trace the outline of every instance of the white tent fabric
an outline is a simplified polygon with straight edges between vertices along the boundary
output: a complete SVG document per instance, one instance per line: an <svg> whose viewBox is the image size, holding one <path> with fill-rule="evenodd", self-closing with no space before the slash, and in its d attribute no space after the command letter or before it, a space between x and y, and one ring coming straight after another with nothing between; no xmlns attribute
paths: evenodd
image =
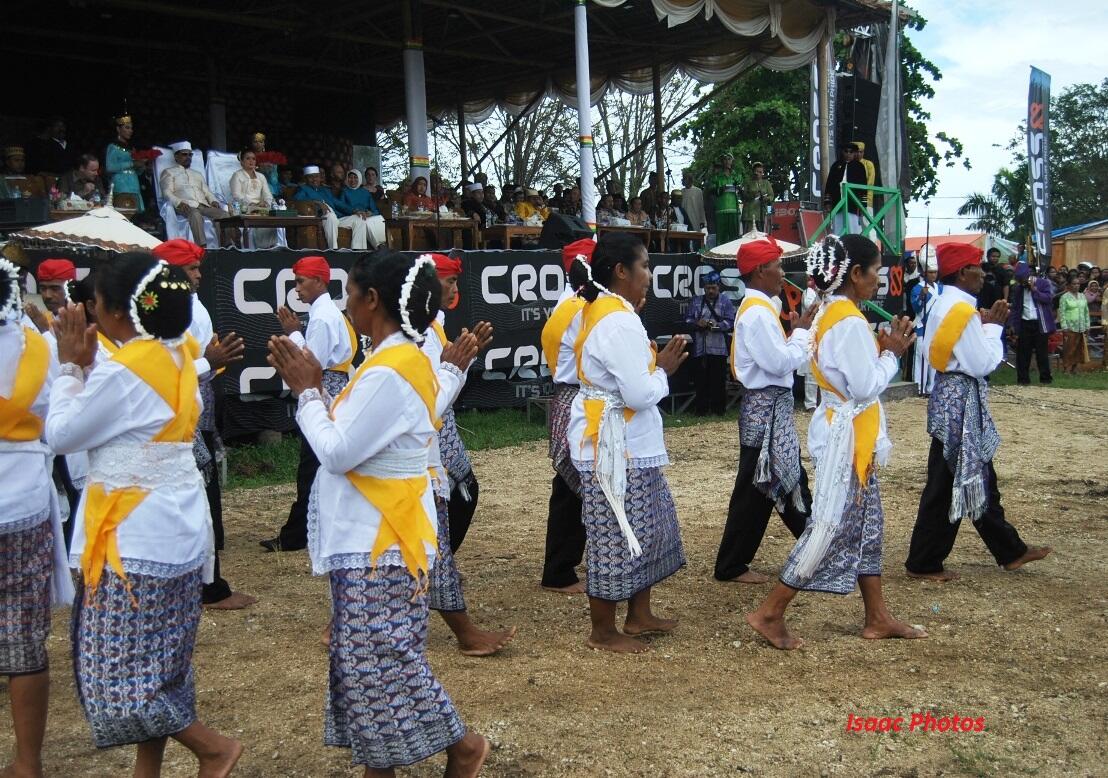
<svg viewBox="0 0 1108 778"><path fill-rule="evenodd" d="M12 238L19 239L24 242L40 242L53 245L100 249L119 252L151 249L161 243L159 239L136 226L125 216L109 206L93 209L82 216L50 223L12 234Z"/></svg>
<svg viewBox="0 0 1108 778"><path fill-rule="evenodd" d="M729 242L712 248L704 252L706 256L717 259L735 259L739 248L746 243L765 238L766 233L753 230L746 233L739 238ZM784 240L775 240L786 256L803 251L803 247Z"/></svg>

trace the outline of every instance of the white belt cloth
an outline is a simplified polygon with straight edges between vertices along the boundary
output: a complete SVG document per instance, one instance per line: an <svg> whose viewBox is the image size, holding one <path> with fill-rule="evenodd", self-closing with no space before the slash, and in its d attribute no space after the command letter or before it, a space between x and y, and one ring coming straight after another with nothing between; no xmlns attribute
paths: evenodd
<svg viewBox="0 0 1108 778"><path fill-rule="evenodd" d="M808 537L796 560L796 574L803 579L811 577L822 560L842 520L850 490L854 467L854 450L855 444L853 419L878 401L876 397L863 403L852 400L843 401L831 392L824 392L823 407L817 408L816 413L822 413L829 409L833 411L824 451L815 464L816 470Z"/></svg>
<svg viewBox="0 0 1108 778"><path fill-rule="evenodd" d="M585 400L602 400L605 404L600 418L595 450L595 478L613 511L619 526L627 542L632 558L641 557L642 549L626 516L625 503L627 475L626 424L623 411L626 407L620 395L583 384L579 392Z"/></svg>
<svg viewBox="0 0 1108 778"><path fill-rule="evenodd" d="M426 475L428 470L428 449L383 449L371 458L354 468L354 472L366 476L383 479L406 479ZM437 439L432 441L431 445L437 445Z"/></svg>
<svg viewBox="0 0 1108 778"><path fill-rule="evenodd" d="M74 596L74 586L70 575L59 501L56 489L51 486L49 490L49 519L54 538L52 567L50 584L51 590L51 603L55 606L67 605L72 603ZM53 452L40 441L12 441L0 440L0 452L41 454L45 465L48 474L52 469Z"/></svg>

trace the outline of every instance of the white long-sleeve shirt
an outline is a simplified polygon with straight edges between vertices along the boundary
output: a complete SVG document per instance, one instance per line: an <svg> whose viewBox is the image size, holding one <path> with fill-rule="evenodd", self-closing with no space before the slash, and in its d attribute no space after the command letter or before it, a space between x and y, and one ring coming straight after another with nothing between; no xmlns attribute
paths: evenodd
<svg viewBox="0 0 1108 778"><path fill-rule="evenodd" d="M577 372L577 362L574 347L582 325L582 317L580 311L574 315L566 329L559 343L556 367L553 378L554 382L575 386L579 384ZM568 283L559 298L556 308L566 301L576 296L570 285Z"/></svg>
<svg viewBox="0 0 1108 778"><path fill-rule="evenodd" d="M660 412L656 404L669 394L668 376L661 368L650 372L652 357L649 338L638 315L629 311L617 311L606 316L593 328L583 346L581 362L585 379L596 388L619 395L627 407L636 413L626 425L626 450L632 467L655 467L668 464ZM590 466L594 459L592 440L583 440L586 424L583 393L578 393L574 400L567 434L572 459Z"/></svg>
<svg viewBox="0 0 1108 778"><path fill-rule="evenodd" d="M367 565L380 527L381 514L356 488L345 475L350 471L366 472L366 463L386 450L425 450L428 456L437 448L437 435L424 402L408 382L392 369L385 367L372 367L365 370L350 386L345 398L334 410L334 420L322 401L301 401L296 416L297 424L321 463L314 488L319 512L318 528L310 528L309 546L315 573L322 574L337 566L350 566L353 554L362 558L354 562L357 566ZM437 527L437 513L429 475L424 474L429 483L421 501L433 527ZM385 339L375 352L408 342L400 332ZM424 543L430 560L435 559L436 547L430 543Z"/></svg>
<svg viewBox="0 0 1108 778"><path fill-rule="evenodd" d="M46 426L47 439L55 452L65 455L77 451L89 451L90 464L89 483L97 482L104 473L112 479L107 488L128 484L131 473L152 477L152 461L121 457L118 445L175 445L150 442L174 416L173 409L145 382L120 362L111 360L98 365L88 376L87 383L63 372L53 384ZM125 570L164 577L180 575L210 561L212 532L209 509L202 479L191 458L191 447L179 473L159 475L164 484L152 489L117 529L116 535ZM85 543L84 514L88 490L78 506L70 552L70 566L78 567ZM180 364L179 350L171 350L175 363Z"/></svg>
<svg viewBox="0 0 1108 778"><path fill-rule="evenodd" d="M306 345L325 370L330 370L352 358L352 345L344 316L328 293L324 293L315 299L309 307L309 320L304 332L295 332L289 337L296 345L302 348Z"/></svg>
<svg viewBox="0 0 1108 778"><path fill-rule="evenodd" d="M51 474L47 468L45 446L41 452L20 449L20 444L0 441L0 525L19 522L42 514L45 521L53 484ZM0 396L11 398L17 367L22 356L23 338L19 324L0 324ZM58 369L56 359L51 358L45 381L29 410L44 421L47 417L52 384L56 380Z"/></svg>
<svg viewBox="0 0 1108 778"><path fill-rule="evenodd" d="M898 359L889 352L878 354L872 329L866 320L851 316L842 320L830 328L819 343L817 364L825 379L840 392L859 404L878 398L898 371ZM816 460L822 455L830 429L827 410L839 402L830 392L821 392L821 401L809 425L808 444L810 455ZM887 435L884 408L877 399L881 417L880 428L875 448L879 463L885 463L892 444ZM828 300L827 304L847 298L835 296Z"/></svg>
<svg viewBox="0 0 1108 778"><path fill-rule="evenodd" d="M436 396L436 417L441 418L444 413L453 406L465 384L466 374L455 366L442 363L441 356L444 347L433 327L428 327L421 348L430 361L439 383L439 390ZM437 443L432 448L429 455L429 467L441 470L442 463L440 450ZM436 318L441 327L446 317L441 310Z"/></svg>
<svg viewBox="0 0 1108 778"><path fill-rule="evenodd" d="M163 195L175 209L182 203L195 207L199 205L212 205L216 203L217 199L207 186L201 173L191 168L187 169L179 165L174 165L163 170L159 178L159 184Z"/></svg>
<svg viewBox="0 0 1108 778"><path fill-rule="evenodd" d="M188 331L196 340L199 346L199 355L194 361L198 379L202 382L209 381L213 377L210 364L204 355L207 348L214 336L214 329L212 320L209 313L194 292L192 296L192 318Z"/></svg>
<svg viewBox="0 0 1108 778"><path fill-rule="evenodd" d="M785 338L780 322L780 300L748 287L746 295L771 304L776 314L757 304L751 305L741 316L736 314L734 329L733 369L739 381L748 389L759 389L771 386L791 388L793 384L793 373L808 361L809 332L804 329L794 329L789 337Z"/></svg>
<svg viewBox="0 0 1108 778"><path fill-rule="evenodd" d="M230 181L230 188L232 199L240 201L244 207L244 212L247 207L270 209L273 202L273 196L266 178L256 171L252 178L245 170L240 169L232 174Z"/></svg>
<svg viewBox="0 0 1108 778"><path fill-rule="evenodd" d="M1003 326L994 323L984 324L976 313L967 323L954 347L951 358L946 368L946 372L961 372L976 378L985 378L993 372L1003 359ZM931 345L945 317L957 303L965 303L976 308L976 297L948 284L935 299L929 315L928 326L919 348L930 358ZM942 366L931 365L937 369Z"/></svg>

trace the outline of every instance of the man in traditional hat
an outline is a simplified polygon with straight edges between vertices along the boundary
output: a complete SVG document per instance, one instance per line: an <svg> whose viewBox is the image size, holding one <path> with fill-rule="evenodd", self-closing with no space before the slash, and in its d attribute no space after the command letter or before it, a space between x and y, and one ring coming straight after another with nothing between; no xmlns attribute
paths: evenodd
<svg viewBox="0 0 1108 778"><path fill-rule="evenodd" d="M766 232L767 212L775 196L771 183L766 179L764 165L760 162L755 162L752 166L753 179L743 188L743 233L756 229L762 232Z"/></svg>
<svg viewBox="0 0 1108 778"><path fill-rule="evenodd" d="M75 265L70 260L62 258L49 258L43 260L36 269L35 276L39 293L50 315L55 316L69 301L68 284L77 280L77 273ZM40 331L47 331L40 327Z"/></svg>
<svg viewBox="0 0 1108 778"><path fill-rule="evenodd" d="M714 574L717 580L764 584L768 577L749 568L762 539L772 510L776 506L788 530L799 539L812 509L807 476L800 460L799 440L793 418L793 374L808 358L809 329L819 306L809 306L801 316L790 312L791 334L786 336L780 318L780 296L785 278L780 259L782 250L771 236L744 244L737 253L737 264L747 292L735 318L731 368L745 389L740 405L740 444L739 467L729 505L727 521L718 552Z"/></svg>
<svg viewBox="0 0 1108 778"><path fill-rule="evenodd" d="M217 221L227 217L226 212L221 208L215 195L210 191L201 173L191 169L193 158L193 148L188 140L170 144L175 164L163 170L159 178L162 195L170 204L175 211L188 219L194 243L206 246L207 240L205 234L205 219Z"/></svg>
<svg viewBox="0 0 1108 778"><path fill-rule="evenodd" d="M202 401L201 415L197 425L194 452L206 485L206 494L211 514L215 548L213 582L202 586L202 601L205 606L216 609L241 609L256 603L256 598L233 590L221 574L219 551L224 549L224 533L221 491L216 463L217 451L222 448L215 419L215 391L212 383L217 374L229 365L242 360L245 348L244 340L232 331L221 338L215 334L211 316L197 295L201 278L201 265L206 250L185 239L172 239L157 246L150 252L160 259L183 270L192 285L192 319L188 332L197 342L200 352L195 364Z"/></svg>
<svg viewBox="0 0 1108 778"><path fill-rule="evenodd" d="M317 203L323 220L323 230L329 249L338 248L338 230L340 226L351 229L352 233L351 249L356 250L365 250L368 245L368 227L366 219L356 215L339 217L336 211L337 203L330 188L323 185L321 169L316 165L308 165L303 168L303 182L292 198L297 201L313 201Z"/></svg>
<svg viewBox="0 0 1108 778"><path fill-rule="evenodd" d="M21 176L25 175L26 167L26 156L23 147L19 146L9 146L4 149L5 164L4 175Z"/></svg>
<svg viewBox="0 0 1108 778"><path fill-rule="evenodd" d="M281 306L277 315L282 329L297 346L309 350L322 367L322 387L334 399L347 384L359 341L351 324L335 304L328 289L331 278L330 266L322 255L300 258L293 266L297 294L301 302L309 306L307 327L303 331L299 317L287 306ZM307 512L308 500L319 462L306 439L302 437L297 475L297 497L278 536L259 542L269 552L302 550L307 546Z"/></svg>
<svg viewBox="0 0 1108 778"><path fill-rule="evenodd" d="M526 189L524 193L527 199L520 202L516 203L515 210L516 214L520 219L525 221L529 218L537 214L544 223L549 216L549 208L544 205L541 197L538 191L533 189Z"/></svg>
<svg viewBox="0 0 1108 778"><path fill-rule="evenodd" d="M489 211L484 202L484 189L482 184L478 183L472 183L465 186L466 193L461 203L462 208L466 215L474 220L480 228L485 226L487 217Z"/></svg>
<svg viewBox="0 0 1108 778"><path fill-rule="evenodd" d="M1004 359L1003 329L1010 310L1006 300L998 300L987 310L977 310L976 299L984 280L980 249L968 244L946 243L936 247L938 273L944 287L930 310L930 322L918 346L938 374L928 405L927 427L931 440L927 476L905 565L909 576L947 582L959 576L943 566L953 547L961 521L968 516L998 565L1009 571L1048 556L1050 547L1028 547L1005 517L992 461L1001 442L989 410L987 378Z"/></svg>
<svg viewBox="0 0 1108 778"><path fill-rule="evenodd" d="M715 215L716 245L720 245L734 240L740 236L740 223L739 200L743 185L742 177L734 168L734 155L728 151L720 156L720 168L712 179L712 192L715 197Z"/></svg>
<svg viewBox="0 0 1108 778"><path fill-rule="evenodd" d="M735 313L734 305L730 297L721 294L721 277L719 272L714 270L702 277L703 293L692 298L687 309L685 323L692 335L692 346L690 353L696 393L695 404L696 413L701 416L710 414L721 415L725 412L728 345L728 336L732 330Z"/></svg>
<svg viewBox="0 0 1108 778"><path fill-rule="evenodd" d="M842 198L842 183L865 185L867 180L865 168L858 160L858 148L855 143L849 142L842 146L841 159L831 165L823 192L825 210L831 210ZM860 233L860 207L851 201L846 210L838 215L832 230L837 234Z"/></svg>

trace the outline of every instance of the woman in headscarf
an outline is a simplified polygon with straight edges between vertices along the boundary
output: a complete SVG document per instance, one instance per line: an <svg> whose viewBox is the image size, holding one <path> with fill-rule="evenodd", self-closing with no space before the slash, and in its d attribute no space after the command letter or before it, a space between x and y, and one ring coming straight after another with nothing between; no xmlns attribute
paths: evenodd
<svg viewBox="0 0 1108 778"><path fill-rule="evenodd" d="M351 169L346 174L345 185L341 198L342 203L350 209L353 215L365 221L369 238L369 248L373 249L382 244L386 243L385 221L379 209L378 204L372 193L362 186L362 174L356 169Z"/></svg>
<svg viewBox="0 0 1108 778"><path fill-rule="evenodd" d="M418 176L412 183L408 193L404 196L403 206L405 210L409 212L416 211L423 211L430 212L436 209L433 198L428 193L428 182L426 177Z"/></svg>

